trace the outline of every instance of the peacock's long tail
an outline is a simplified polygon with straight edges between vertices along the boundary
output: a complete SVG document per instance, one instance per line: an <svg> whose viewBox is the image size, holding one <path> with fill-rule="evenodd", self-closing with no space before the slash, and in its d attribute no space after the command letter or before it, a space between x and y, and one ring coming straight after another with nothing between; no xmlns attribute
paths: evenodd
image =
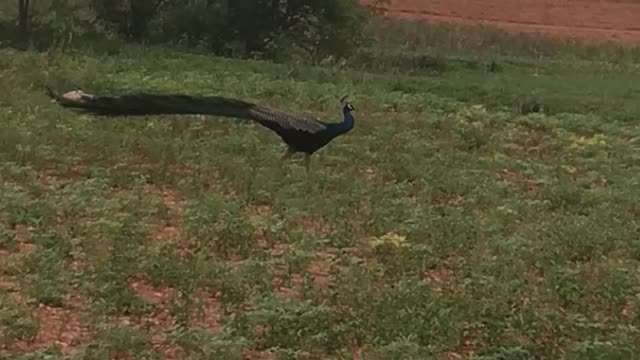
<svg viewBox="0 0 640 360"><path fill-rule="evenodd" d="M166 94L136 93L114 96L98 96L78 90L68 92L61 95L47 88L46 92L53 100L62 106L79 110L83 112L108 116L139 115L186 114L201 114L242 118L248 118L251 110L257 105L240 100L216 96L197 96Z"/></svg>

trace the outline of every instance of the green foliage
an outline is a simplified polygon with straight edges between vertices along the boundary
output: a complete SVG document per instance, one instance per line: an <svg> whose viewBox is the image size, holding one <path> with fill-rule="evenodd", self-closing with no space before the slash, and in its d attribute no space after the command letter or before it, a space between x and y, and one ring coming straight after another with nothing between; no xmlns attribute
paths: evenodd
<svg viewBox="0 0 640 360"><path fill-rule="evenodd" d="M138 358L148 358L154 352L146 349L150 343L151 338L141 329L130 326L106 326L99 330L98 340L87 345L82 356L84 358L107 358L111 356L132 356Z"/></svg>
<svg viewBox="0 0 640 360"><path fill-rule="evenodd" d="M0 114L0 333L9 358L162 358L172 356L191 359L230 358L373 358L406 359L441 358L515 359L536 358L629 358L638 351L639 265L637 182L640 131L631 120L640 115L639 98L630 85L639 75L633 66L613 68L597 63L549 61L435 53L402 63L402 53L372 52L360 71L333 66L313 67L185 54L151 47L121 47L116 55L60 51L45 53L0 50L0 86L4 91ZM76 114L52 105L39 88L42 83L63 90L77 85L94 92L145 91L224 94L285 110L309 113L330 121L340 117L336 94L350 93L357 108L355 130L314 156L310 177L296 158L279 169L276 160L283 151L279 138L255 124L226 119L168 116L130 117L117 120ZM551 112L523 112L518 105L530 101L551 104ZM503 65L502 71L487 71L491 60ZM44 332L55 337L36 349ZM413 68L411 77L395 72ZM55 348L58 338L71 346Z"/></svg>
<svg viewBox="0 0 640 360"><path fill-rule="evenodd" d="M169 336L170 341L182 347L188 354L192 354L198 359L217 359L222 358L232 360L239 360L243 359L242 352L243 347L248 345L246 339L242 338L234 337L226 333L213 333L207 329L199 328L176 328Z"/></svg>
<svg viewBox="0 0 640 360"><path fill-rule="evenodd" d="M71 42L78 36L93 49L96 41L104 43L108 37L115 35L128 41L170 44L206 49L221 54L269 58L279 60L318 60L331 56L341 57L351 53L361 42L368 13L357 0L333 0L327 1L295 0L280 1L262 0L195 0L189 1L163 0L80 0L49 0L38 3L32 14L34 25L31 31L31 44L39 48Z"/></svg>
<svg viewBox="0 0 640 360"><path fill-rule="evenodd" d="M165 5L165 14L159 14L163 21L158 24L162 29L161 37L185 39L190 46L204 44L218 53L232 53L266 57L271 59L282 60L300 59L304 60L320 59L329 55L340 56L347 54L356 48L362 37L362 29L366 21L365 12L356 0L306 1L275 1L266 0L252 1L248 0L230 1L192 1L186 4L182 2Z"/></svg>
<svg viewBox="0 0 640 360"><path fill-rule="evenodd" d="M38 319L31 314L28 308L23 305L14 303L16 299L6 295L4 295L0 298L2 306L0 309L0 324L3 330L2 338L3 342L11 343L18 340L33 341L37 335L39 330L39 324Z"/></svg>
<svg viewBox="0 0 640 360"><path fill-rule="evenodd" d="M202 248L211 249L211 254L224 254L228 255L235 254L245 256L249 254L252 248L253 230L250 223L240 215L241 208L237 204L229 203L217 196L213 196L190 204L185 204L185 217L186 219L185 228L188 234L198 239L202 244Z"/></svg>
<svg viewBox="0 0 640 360"><path fill-rule="evenodd" d="M138 1L122 0L105 1L99 0L91 0L90 5L95 12L96 19L112 26L112 31L136 41L142 40L148 36L149 26L150 21L156 16L160 6L164 1L162 0L136 0Z"/></svg>
<svg viewBox="0 0 640 360"><path fill-rule="evenodd" d="M262 299L258 304L258 309L247 313L238 319L235 326L246 336L250 335L253 329L259 328L263 329L263 334L257 345L258 349L280 348L284 350L305 351L313 352L319 350L325 353L332 353L337 347L339 339L335 338L335 333L331 326L328 310L324 306L307 301L302 302L279 299L273 296L269 296Z"/></svg>

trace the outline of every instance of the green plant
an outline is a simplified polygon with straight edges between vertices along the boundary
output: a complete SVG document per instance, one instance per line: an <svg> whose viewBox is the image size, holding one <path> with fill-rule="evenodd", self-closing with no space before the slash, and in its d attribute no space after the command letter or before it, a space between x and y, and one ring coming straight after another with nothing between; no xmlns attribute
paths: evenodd
<svg viewBox="0 0 640 360"><path fill-rule="evenodd" d="M421 358L428 357L531 358L624 358L637 349L638 279L634 272L638 265L637 217L638 127L628 120L640 116L639 97L629 84L639 76L631 62L615 68L598 62L528 59L414 49L403 64L401 49L370 51L369 70L356 64L286 65L254 60L234 60L152 47L124 47L110 57L87 51L45 53L0 49L0 86L5 90L0 113L0 326L7 357L162 358L166 353L187 358L250 357L342 357ZM50 84L62 91L78 85L99 92L147 91L224 94L279 108L338 119L337 94L350 93L358 110L354 131L320 153L309 177L296 162L278 169L275 160L282 152L279 140L258 126L229 119L165 116L108 118L78 115L50 104L37 85ZM523 115L513 106L530 94L553 111ZM394 72L396 66L406 69L416 66L410 77ZM502 66L502 72L487 72L491 60ZM70 345L54 350L57 340Z"/></svg>

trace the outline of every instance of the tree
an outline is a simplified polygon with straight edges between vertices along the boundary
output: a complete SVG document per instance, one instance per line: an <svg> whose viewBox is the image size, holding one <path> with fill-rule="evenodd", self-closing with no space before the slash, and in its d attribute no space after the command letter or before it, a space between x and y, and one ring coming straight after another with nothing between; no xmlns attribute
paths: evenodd
<svg viewBox="0 0 640 360"><path fill-rule="evenodd" d="M159 8L167 1L165 0L93 0L93 5L97 15L97 18L108 23L116 26L117 32L135 41L142 41L148 34L148 24L158 12Z"/></svg>
<svg viewBox="0 0 640 360"><path fill-rule="evenodd" d="M146 0L46 0L38 3L27 0L18 0L18 26L21 36L25 38L31 33L38 33L38 40L42 42L48 36L58 37L62 34L72 33L75 39L81 39L85 35L92 37L100 34L119 35L126 40L180 44L184 46L205 48L221 55L262 57L277 60L297 59L304 60L317 60L329 57L340 57L359 47L368 13L359 0Z"/></svg>
<svg viewBox="0 0 640 360"><path fill-rule="evenodd" d="M29 15L30 1L28 0L18 0L18 18L17 20L19 33L21 38L27 39L29 34L30 28L30 13Z"/></svg>
<svg viewBox="0 0 640 360"><path fill-rule="evenodd" d="M134 0L125 0L93 0L97 10L98 18L118 27L118 32L133 40L143 39L162 42L178 43L182 45L204 47L222 55L242 55L284 60L288 58L305 59L320 59L330 55L342 56L359 46L368 13L359 0L155 0Z"/></svg>
<svg viewBox="0 0 640 360"><path fill-rule="evenodd" d="M157 13L160 7L166 0L129 0L130 21L128 34L134 41L139 41L148 35L148 25L149 23Z"/></svg>

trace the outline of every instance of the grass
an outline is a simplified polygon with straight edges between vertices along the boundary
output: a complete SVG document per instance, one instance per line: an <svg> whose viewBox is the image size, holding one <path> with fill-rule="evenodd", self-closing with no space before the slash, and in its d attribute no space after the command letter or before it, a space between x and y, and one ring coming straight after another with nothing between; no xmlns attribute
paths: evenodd
<svg viewBox="0 0 640 360"><path fill-rule="evenodd" d="M477 25L459 25L427 23L415 20L399 19L392 19L381 17L375 17L367 26L366 32L371 35L377 47L419 51L426 49L441 51L445 49L448 54L455 53L466 55L471 53L489 56L518 56L534 59L554 59L591 62L595 61L623 65L637 64L640 60L640 47L613 43L587 43L577 40L556 38L537 34L517 33L509 32L489 26Z"/></svg>
<svg viewBox="0 0 640 360"><path fill-rule="evenodd" d="M520 111L528 104L542 104L548 115L561 113L584 114L596 114L607 122L614 119L634 122L640 112L637 103L638 92L633 85L640 80L639 47L626 47L615 44L587 44L576 41L551 38L538 35L514 34L482 26L427 25L418 21L373 19L366 30L373 40L371 48L362 49L350 62L351 67L371 72L396 73L397 85L391 89L408 93L425 92L465 102L481 103L493 110L504 108ZM431 75L426 77L413 75Z"/></svg>
<svg viewBox="0 0 640 360"><path fill-rule="evenodd" d="M44 53L0 50L0 161L0 335L3 357L11 359L52 358L326 359L630 359L639 349L640 244L637 240L639 132L634 120L640 112L638 95L631 86L639 73L633 67L557 60L533 60L504 56L492 59L504 66L501 73L486 72L486 56L435 54L444 67L436 72L417 66L411 75L362 66L359 70L231 60L152 49L129 48L109 57L88 52ZM109 120L69 112L50 104L40 88L45 83L63 91L78 86L94 92L145 90L237 96L274 107L338 119L337 98L348 92L358 109L355 129L314 156L310 178L297 159L280 171L275 164L284 149L276 136L260 127L232 120L170 116ZM523 114L520 104L530 98L550 106L552 112Z"/></svg>

